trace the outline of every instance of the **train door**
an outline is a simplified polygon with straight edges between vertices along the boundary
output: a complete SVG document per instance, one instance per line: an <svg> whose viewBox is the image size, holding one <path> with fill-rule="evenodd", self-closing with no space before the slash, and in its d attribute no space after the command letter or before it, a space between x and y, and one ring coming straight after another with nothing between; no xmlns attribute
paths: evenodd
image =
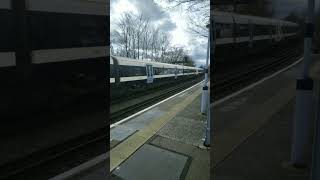
<svg viewBox="0 0 320 180"><path fill-rule="evenodd" d="M280 22L277 22L277 26L276 37L276 41L280 41L281 39L281 26Z"/></svg>
<svg viewBox="0 0 320 180"><path fill-rule="evenodd" d="M279 36L280 42L282 39L283 33L282 30L282 26L283 28L282 23L279 23L279 34L280 38Z"/></svg>
<svg viewBox="0 0 320 180"><path fill-rule="evenodd" d="M269 26L270 37L270 41L272 44L273 36L273 32L272 27L273 29L273 25L271 22Z"/></svg>
<svg viewBox="0 0 320 180"><path fill-rule="evenodd" d="M175 68L175 79L177 79L178 74L178 70L176 66Z"/></svg>
<svg viewBox="0 0 320 180"><path fill-rule="evenodd" d="M146 67L147 81L147 83L153 83L153 69L151 64L147 64Z"/></svg>
<svg viewBox="0 0 320 180"><path fill-rule="evenodd" d="M233 43L234 47L236 47L237 39L238 36L237 31L237 25L234 17L232 16L233 23L232 28L233 26Z"/></svg>
<svg viewBox="0 0 320 180"><path fill-rule="evenodd" d="M249 48L252 48L253 46L253 41L254 33L254 29L253 24L251 20L248 20L249 30Z"/></svg>

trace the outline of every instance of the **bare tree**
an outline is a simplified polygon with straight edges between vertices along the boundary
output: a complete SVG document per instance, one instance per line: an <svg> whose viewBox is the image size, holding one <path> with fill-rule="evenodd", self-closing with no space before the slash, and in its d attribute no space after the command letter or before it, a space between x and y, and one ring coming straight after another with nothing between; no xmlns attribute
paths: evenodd
<svg viewBox="0 0 320 180"><path fill-rule="evenodd" d="M132 15L128 13L124 13L116 24L117 28L111 32L111 42L112 52L110 53L120 56L124 56L129 58L140 59L149 59L160 62L174 63L181 62L187 54L183 47L171 47L169 35L165 32L163 32L150 23L149 19L145 17L141 14L136 15Z"/></svg>
<svg viewBox="0 0 320 180"><path fill-rule="evenodd" d="M131 38L132 26L131 28L133 18L132 17L129 13L125 13L121 18L119 22L117 24L118 29L119 27L119 31L114 31L113 34L116 37L112 38L114 37L110 38L114 40L114 44L116 42L124 46L124 52L126 57L130 57L130 45L131 41L130 36Z"/></svg>
<svg viewBox="0 0 320 180"><path fill-rule="evenodd" d="M206 26L209 22L210 16L210 0L164 0L171 4L171 7L167 7L170 8L174 8L180 6L181 6L185 7L188 13L189 19L188 27L189 27L190 32L200 36L203 37L208 37L208 31L206 27Z"/></svg>
<svg viewBox="0 0 320 180"><path fill-rule="evenodd" d="M160 35L160 39L159 44L161 52L160 58L161 60L159 61L165 61L164 57L166 52L168 49L170 43L167 34L166 34L162 32Z"/></svg>
<svg viewBox="0 0 320 180"><path fill-rule="evenodd" d="M140 47L144 44L143 42L145 38L143 36L144 32L145 34L146 32L149 27L149 19L145 18L142 14L139 14L137 17L138 21L137 22L137 42L138 60L140 57Z"/></svg>

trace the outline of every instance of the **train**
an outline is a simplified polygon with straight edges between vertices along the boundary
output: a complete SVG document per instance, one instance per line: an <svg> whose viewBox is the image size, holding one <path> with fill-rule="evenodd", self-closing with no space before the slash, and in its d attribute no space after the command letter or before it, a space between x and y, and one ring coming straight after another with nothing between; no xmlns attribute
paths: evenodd
<svg viewBox="0 0 320 180"><path fill-rule="evenodd" d="M21 117L28 117L25 115L36 116L32 113L41 113L47 111L57 112L66 108L74 107L78 104L86 104L86 97L96 97L95 100L88 98L96 102L92 104L106 104L106 99L107 95L105 82L106 62L108 55L109 32L108 23L107 2L103 0L88 1L80 0L0 0L0 40L0 80L1 84L0 93L0 116L2 120Z"/></svg>
<svg viewBox="0 0 320 180"><path fill-rule="evenodd" d="M204 72L204 69L200 68L180 65L149 61L146 60L126 58L127 57L110 56L110 81L109 79L110 86L110 99L113 100L120 98L124 96L126 97L136 92L145 91L149 88L153 88L165 85L171 83L175 83L188 80L194 79L203 76Z"/></svg>
<svg viewBox="0 0 320 180"><path fill-rule="evenodd" d="M233 13L217 11L211 11L211 17L213 18L214 26L215 48L214 55L218 61L224 61L232 59L236 60L242 57L252 54L256 54L267 50L268 48L277 46L281 47L280 45L289 43L295 41L300 33L300 29L298 24L291 22L277 19L265 18L261 17L244 15Z"/></svg>

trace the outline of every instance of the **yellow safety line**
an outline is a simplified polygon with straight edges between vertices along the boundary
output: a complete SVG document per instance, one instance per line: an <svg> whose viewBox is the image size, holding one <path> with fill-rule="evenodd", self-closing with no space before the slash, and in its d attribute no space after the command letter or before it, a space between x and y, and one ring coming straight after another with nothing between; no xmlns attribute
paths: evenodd
<svg viewBox="0 0 320 180"><path fill-rule="evenodd" d="M168 122L172 119L180 112L196 99L201 92L201 88L199 88L199 89L185 99L181 102L172 107L171 110L164 115L157 119L153 121L142 129L118 145L110 151L110 172L112 171L128 158L137 150L144 144L155 134Z"/></svg>

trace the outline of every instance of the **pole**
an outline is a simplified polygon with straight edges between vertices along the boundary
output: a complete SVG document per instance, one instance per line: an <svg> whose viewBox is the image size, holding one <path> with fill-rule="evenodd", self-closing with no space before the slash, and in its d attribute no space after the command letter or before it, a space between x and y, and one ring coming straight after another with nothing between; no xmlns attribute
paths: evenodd
<svg viewBox="0 0 320 180"><path fill-rule="evenodd" d="M315 4L314 0L308 0L308 15L306 21L305 35L304 42L304 58L301 73L297 80L296 91L296 102L294 118L293 133L292 145L291 156L291 164L296 167L305 167L307 164L307 152L309 147L308 144L309 140L310 128L312 116L312 100L313 80L309 76L309 68L311 61L311 52L312 40L314 29L313 19L314 13L314 8Z"/></svg>
<svg viewBox="0 0 320 180"><path fill-rule="evenodd" d="M208 92L208 63L210 48L209 43L210 45L210 31L209 34L207 48L207 56L206 61L205 74L205 78L203 86L201 105L201 113L204 114L205 114L207 110Z"/></svg>
<svg viewBox="0 0 320 180"><path fill-rule="evenodd" d="M210 20L209 29L208 46L207 56L206 67L206 77L208 81L208 75L209 57L211 57L213 61L213 56L214 55L210 56L210 52L214 53L215 36L214 32L214 21L212 17ZM209 145L210 147L211 139L211 123L210 100L210 96L208 92L207 99L207 120L206 135L204 145L208 147ZM212 60L211 62L213 62Z"/></svg>
<svg viewBox="0 0 320 180"><path fill-rule="evenodd" d="M318 79L316 91L316 105L317 107L315 108L316 112L315 126L314 135L312 160L311 173L311 180L319 180L320 178L320 142L319 144L320 138L320 98L319 100L320 92L320 86L319 88L320 83Z"/></svg>
<svg viewBox="0 0 320 180"><path fill-rule="evenodd" d="M202 107L204 109L200 109L207 112L207 118L206 131L206 135L204 145L208 147L209 145L210 147L210 110L207 110L210 108L209 104L208 87L207 85L208 81L208 63L210 48L210 29L209 31L209 35L208 39L207 52L206 66L205 71L205 80L203 88L202 100L204 105L206 106Z"/></svg>

